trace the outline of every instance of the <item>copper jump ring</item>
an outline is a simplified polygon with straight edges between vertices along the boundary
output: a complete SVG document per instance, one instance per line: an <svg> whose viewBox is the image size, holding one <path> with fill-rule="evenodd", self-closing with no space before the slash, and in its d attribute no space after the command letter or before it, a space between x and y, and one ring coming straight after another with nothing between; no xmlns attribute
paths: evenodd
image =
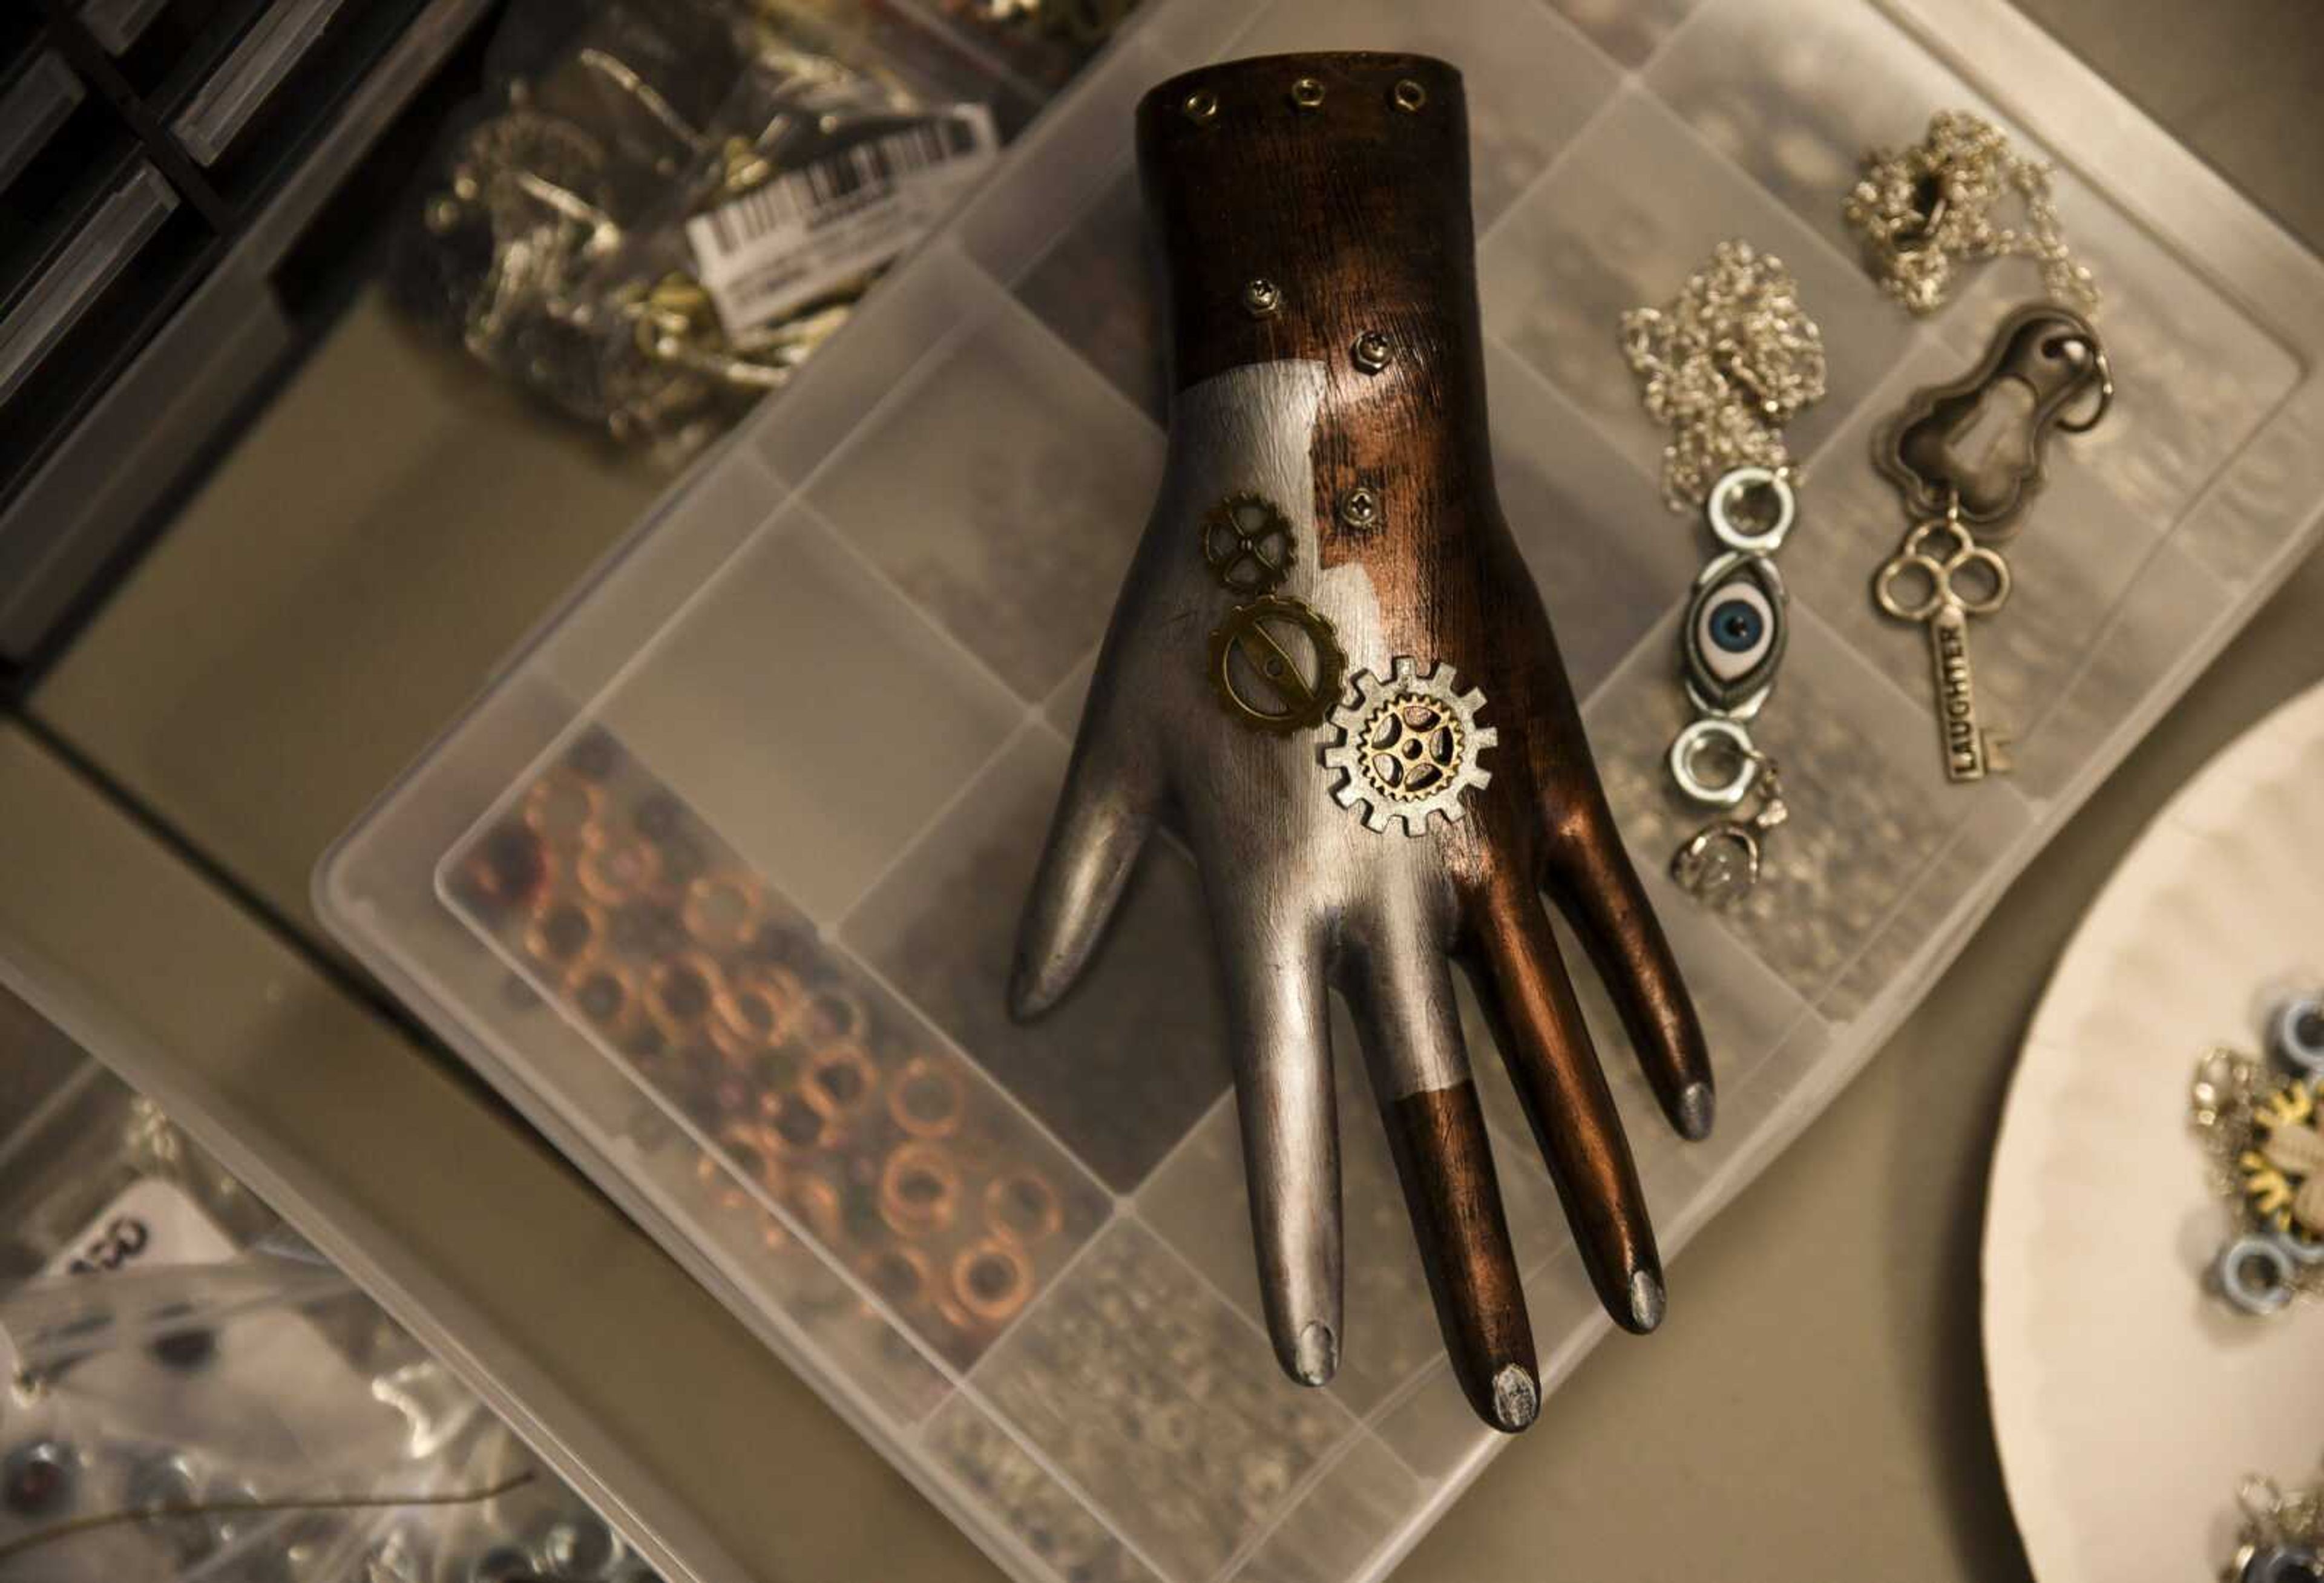
<svg viewBox="0 0 2324 1583"><path fill-rule="evenodd" d="M738 949L749 942L759 926L765 907L762 888L748 876L730 872L707 874L695 879L687 888L680 913L682 925L690 938L706 948L723 951Z"/></svg>
<svg viewBox="0 0 2324 1583"><path fill-rule="evenodd" d="M955 1216L961 1184L960 1173L948 1152L925 1142L903 1145L890 1154L881 1175L878 1200L881 1216L899 1236L917 1237L948 1228Z"/></svg>
<svg viewBox="0 0 2324 1583"><path fill-rule="evenodd" d="M923 1139L948 1137L958 1130L964 1107L965 1091L962 1080L948 1063L927 1054L918 1054L907 1061L890 1081L887 1103L889 1113L895 1125L908 1135Z"/></svg>

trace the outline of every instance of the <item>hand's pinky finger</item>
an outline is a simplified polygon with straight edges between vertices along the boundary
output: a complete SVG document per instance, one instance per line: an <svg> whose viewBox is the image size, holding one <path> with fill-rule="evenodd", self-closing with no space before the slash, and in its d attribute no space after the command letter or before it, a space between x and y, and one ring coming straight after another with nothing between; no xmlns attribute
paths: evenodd
<svg viewBox="0 0 2324 1583"><path fill-rule="evenodd" d="M1667 940L1608 815L1585 825L1588 833L1553 849L1550 877L1554 894L1591 954L1665 1113L1682 1136L1697 1142L1708 1137L1714 1122L1715 1091L1704 1032Z"/></svg>

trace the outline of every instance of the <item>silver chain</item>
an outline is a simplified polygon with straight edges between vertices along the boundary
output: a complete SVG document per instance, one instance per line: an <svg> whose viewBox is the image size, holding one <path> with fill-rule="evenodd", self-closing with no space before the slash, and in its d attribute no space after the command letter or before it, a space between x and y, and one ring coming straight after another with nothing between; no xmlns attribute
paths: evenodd
<svg viewBox="0 0 2324 1583"><path fill-rule="evenodd" d="M1935 113L1922 142L1904 148L1871 150L1844 207L1847 222L1860 238L1867 266L1884 290L1915 315L1932 314L1946 301L1955 282L1955 261L1979 262L2009 254L2036 261L2049 296L2064 305L2094 314L2101 299L2089 269L2072 257L2057 216L2049 164L2016 153L2004 132L1965 110ZM2011 193L2023 202L2024 226L1998 225L1996 208Z"/></svg>
<svg viewBox="0 0 2324 1583"><path fill-rule="evenodd" d="M1764 842L1788 817L1773 758L1754 744L1749 726L1772 692L1784 644L1785 594L1773 558L1791 530L1796 511L1795 474L1784 440L1784 425L1826 392L1826 363L1819 328L1800 306L1796 282L1781 259L1738 238L1721 242L1669 304L1630 310L1621 318L1621 342L1648 412L1671 431L1664 451L1663 493L1672 511L1702 510L1716 543L1695 584L1679 637L1682 670L1693 718L1674 738L1665 761L1680 792L1715 815L1680 845L1670 862L1674 877L1691 895L1715 907L1735 905L1761 878ZM1738 624L1732 638L1720 636L1721 618ZM1741 817L1740 805L1756 796L1757 812Z"/></svg>
<svg viewBox="0 0 2324 1583"><path fill-rule="evenodd" d="M1664 497L1674 511L1702 507L1715 481L1740 466L1760 466L1789 476L1793 469L1783 438L1784 425L1826 392L1826 362L1819 328L1799 305L1796 282L1781 259L1735 238L1717 244L1709 264L1691 276L1677 297L1661 308L1642 308L1625 312L1620 324L1623 348L1649 413L1672 431L1664 451Z"/></svg>

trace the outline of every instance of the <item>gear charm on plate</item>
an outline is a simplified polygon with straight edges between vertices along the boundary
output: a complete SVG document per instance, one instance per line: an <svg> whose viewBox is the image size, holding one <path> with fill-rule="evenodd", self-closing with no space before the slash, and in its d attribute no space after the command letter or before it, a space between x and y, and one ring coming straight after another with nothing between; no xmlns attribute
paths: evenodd
<svg viewBox="0 0 2324 1583"><path fill-rule="evenodd" d="M1202 554L1222 585L1238 595L1262 594L1282 584L1296 556L1292 526L1280 509L1262 495L1244 491L1224 498L1204 511L1200 525Z"/></svg>
<svg viewBox="0 0 2324 1583"><path fill-rule="evenodd" d="M2299 1244L2314 1258L2324 1261L2324 1131L2319 1131L2324 1108L2310 1081L2294 1080L2271 1092L2255 1106L2251 1116L2252 1146L2237 1157L2246 1215L2269 1231Z"/></svg>
<svg viewBox="0 0 2324 1583"><path fill-rule="evenodd" d="M2247 1314L2264 1315L2282 1310L2294 1296L2324 1292L2324 1079L2318 1068L2324 1053L2324 1008L2315 997L2301 997L2278 1010L2272 1031L2275 1069L2251 1056L2224 1048L2213 1051L2198 1068L2192 1091L2192 1118L2211 1151L2218 1184L2236 1207L2236 1228L2211 1268L2211 1282L2230 1304Z"/></svg>
<svg viewBox="0 0 2324 1583"><path fill-rule="evenodd" d="M1347 663L1330 620L1296 598L1269 595L1235 608L1211 635L1208 668L1211 682L1230 713L1250 727L1284 734L1323 724L1340 692Z"/></svg>
<svg viewBox="0 0 2324 1583"><path fill-rule="evenodd" d="M2273 1479L2256 1476L2245 1479L2236 1497L2242 1519L2237 1536L2237 1548L2227 1570L2220 1574L2221 1583L2311 1583L2324 1573L2324 1486L2285 1490Z"/></svg>
<svg viewBox="0 0 2324 1583"><path fill-rule="evenodd" d="M1492 775L1478 763L1484 750L1498 744L1497 730L1477 723L1486 700L1480 689L1456 692L1454 669L1441 661L1422 674L1414 658L1399 656L1386 680L1366 669L1352 677L1352 695L1330 713L1340 737L1320 755L1323 766L1342 772L1332 796L1345 808L1362 806L1364 823L1380 833L1399 820L1407 836L1423 835L1433 813L1456 823L1463 817L1462 793L1489 784Z"/></svg>

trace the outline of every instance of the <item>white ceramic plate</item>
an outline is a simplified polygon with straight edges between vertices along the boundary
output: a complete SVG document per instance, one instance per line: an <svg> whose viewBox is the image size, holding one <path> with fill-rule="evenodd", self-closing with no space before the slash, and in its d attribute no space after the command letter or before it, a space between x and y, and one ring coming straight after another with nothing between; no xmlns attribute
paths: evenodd
<svg viewBox="0 0 2324 1583"><path fill-rule="evenodd" d="M2324 1303L2300 1304L2267 1321L2237 1317L2203 1292L2202 1276L2230 1222L2206 1184L2206 1161L2187 1121L2189 1084L2198 1058L2218 1042L2259 1052L2265 1014L2287 991L2324 982L2324 686L2287 704L2213 761L2163 811L2104 889L2068 948L2034 1020L2007 1102L1993 1164L1983 1256L1983 1325L1991 1407L2008 1494L2034 1571L2044 1583L2215 1578L2233 1548L2237 1485L2251 1472L2293 1482L2324 1471Z"/></svg>

